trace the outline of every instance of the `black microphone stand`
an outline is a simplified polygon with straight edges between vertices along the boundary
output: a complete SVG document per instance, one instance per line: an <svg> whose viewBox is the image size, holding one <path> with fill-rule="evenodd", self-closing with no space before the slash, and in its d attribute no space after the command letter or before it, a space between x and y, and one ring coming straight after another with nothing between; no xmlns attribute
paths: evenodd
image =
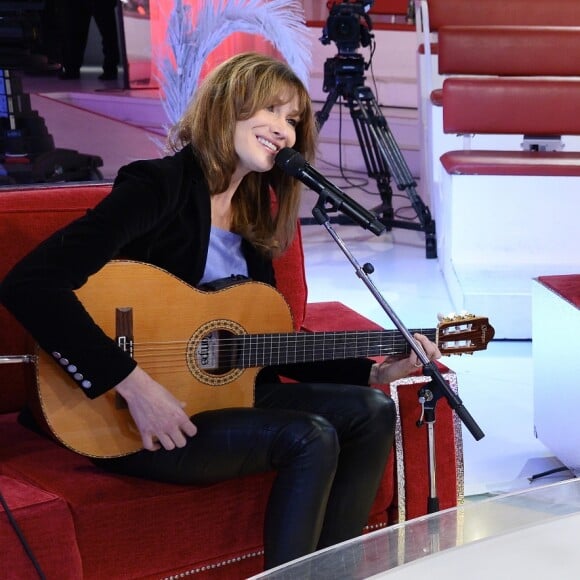
<svg viewBox="0 0 580 580"><path fill-rule="evenodd" d="M326 206L335 211L339 209L330 192L324 189L319 193L319 199L312 211L316 223L323 225L353 266L357 275L367 287L422 363L423 375L431 377L429 388L423 387L419 392L419 400L423 410L421 419L416 424L426 423L428 436L429 486L429 496L427 505L428 513L439 511L439 504L436 487L435 466L435 446L434 437L435 407L438 400L443 396L476 440L478 441L484 437L484 433L464 406L459 396L450 388L434 362L429 360L422 348L417 342L379 291L369 276L374 272L374 267L368 262L362 267L355 257L331 225Z"/></svg>

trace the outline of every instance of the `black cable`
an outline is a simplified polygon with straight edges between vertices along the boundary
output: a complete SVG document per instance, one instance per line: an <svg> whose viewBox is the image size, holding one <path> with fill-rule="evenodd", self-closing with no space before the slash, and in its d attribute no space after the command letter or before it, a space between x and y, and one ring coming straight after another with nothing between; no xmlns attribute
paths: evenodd
<svg viewBox="0 0 580 580"><path fill-rule="evenodd" d="M12 513L0 490L0 502L12 527L16 533L28 557L32 563L40 579L45 580L46 577L30 547L22 531Z"/></svg>
<svg viewBox="0 0 580 580"><path fill-rule="evenodd" d="M565 466L560 467L551 469L534 475L528 478L529 482L533 482L537 479L550 475L564 471L570 471L574 479L576 476L569 468Z"/></svg>

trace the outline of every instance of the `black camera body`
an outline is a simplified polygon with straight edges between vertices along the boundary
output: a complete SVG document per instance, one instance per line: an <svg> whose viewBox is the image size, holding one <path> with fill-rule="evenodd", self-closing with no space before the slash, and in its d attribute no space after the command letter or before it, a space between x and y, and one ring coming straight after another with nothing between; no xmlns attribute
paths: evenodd
<svg viewBox="0 0 580 580"><path fill-rule="evenodd" d="M345 54L343 53L325 61L324 68L323 92L329 92L338 85L348 93L352 93L355 88L364 84L365 63L363 57L358 54Z"/></svg>
<svg viewBox="0 0 580 580"><path fill-rule="evenodd" d="M351 53L361 46L366 47L370 45L373 37L371 32L372 28L371 21L367 13L374 0L364 0L359 2L350 0L343 0L336 3L331 7L330 13L323 31L321 42L326 45L335 42L340 53Z"/></svg>

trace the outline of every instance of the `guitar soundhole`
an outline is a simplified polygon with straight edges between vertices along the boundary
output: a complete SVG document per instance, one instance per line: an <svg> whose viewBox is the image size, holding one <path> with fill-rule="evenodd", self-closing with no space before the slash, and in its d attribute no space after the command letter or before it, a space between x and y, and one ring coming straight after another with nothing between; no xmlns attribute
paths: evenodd
<svg viewBox="0 0 580 580"><path fill-rule="evenodd" d="M243 368L238 368L239 356L239 343L236 336L244 333L244 329L237 323L233 321L223 320L216 321L214 320L200 327L192 336L188 342L186 355L188 368L197 381L213 386L219 386L230 382L242 374Z"/></svg>

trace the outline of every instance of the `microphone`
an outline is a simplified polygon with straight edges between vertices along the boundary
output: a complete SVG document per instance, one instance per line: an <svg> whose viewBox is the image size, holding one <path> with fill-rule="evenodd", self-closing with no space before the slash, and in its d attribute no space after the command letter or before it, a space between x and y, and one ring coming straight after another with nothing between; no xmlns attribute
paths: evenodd
<svg viewBox="0 0 580 580"><path fill-rule="evenodd" d="M340 189L328 180L308 163L300 153L291 148L285 147L278 152L275 159L275 163L283 172L296 178L333 205L334 209L341 211L355 222L377 235L381 234L386 228L374 214L364 208Z"/></svg>

